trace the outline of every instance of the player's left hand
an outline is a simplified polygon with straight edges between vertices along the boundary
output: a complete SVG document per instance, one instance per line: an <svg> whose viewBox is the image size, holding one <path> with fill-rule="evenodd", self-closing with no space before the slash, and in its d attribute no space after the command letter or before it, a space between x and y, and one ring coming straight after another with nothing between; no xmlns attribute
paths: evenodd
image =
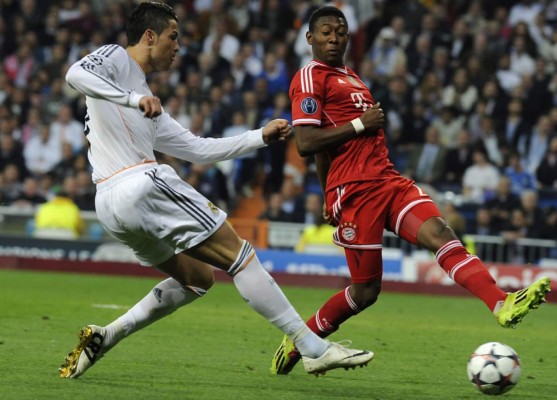
<svg viewBox="0 0 557 400"><path fill-rule="evenodd" d="M283 119L276 119L271 121L263 128L262 133L264 144L270 144L279 141L285 141L293 134L293 130L287 120Z"/></svg>

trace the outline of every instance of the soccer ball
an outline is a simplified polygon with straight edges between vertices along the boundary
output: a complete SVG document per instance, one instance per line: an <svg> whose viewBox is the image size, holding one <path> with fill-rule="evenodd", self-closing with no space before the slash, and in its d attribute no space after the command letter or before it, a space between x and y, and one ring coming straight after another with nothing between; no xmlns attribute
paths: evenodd
<svg viewBox="0 0 557 400"><path fill-rule="evenodd" d="M516 352L510 347L504 344L497 342L488 342L478 347L472 354L467 365L468 380L474 385L483 393L493 395L498 395L506 392L510 390L517 384L521 371L521 365L520 360Z"/></svg>

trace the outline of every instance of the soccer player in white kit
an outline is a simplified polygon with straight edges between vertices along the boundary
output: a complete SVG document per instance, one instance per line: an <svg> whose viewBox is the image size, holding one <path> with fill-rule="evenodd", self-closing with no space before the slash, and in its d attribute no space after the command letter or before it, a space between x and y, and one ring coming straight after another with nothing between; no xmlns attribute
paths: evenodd
<svg viewBox="0 0 557 400"><path fill-rule="evenodd" d="M285 140L292 132L287 120L273 120L264 127L235 137L219 139L197 137L165 113L158 98L151 93L146 81L146 74L169 69L179 49L177 17L170 5L154 2L143 2L135 8L127 23L128 48L106 44L69 67L66 79L71 86L86 96L87 112L84 130L90 145L88 155L93 171L93 179L97 186L96 209L99 220L108 233L131 248L142 265L154 267L170 277L157 285L141 300L126 313L106 326L88 325L81 330L77 346L69 353L59 371L63 378L77 378L122 339L204 295L214 282L212 265L230 274L240 294L251 307L292 339L300 351L307 372L317 374L339 367L350 368L368 363L373 357L373 352L351 349L324 340L311 332L271 277L262 267L251 245L240 238L226 221L226 214L179 177L171 167L156 163L154 150L195 163L208 163L235 157L277 141Z"/></svg>

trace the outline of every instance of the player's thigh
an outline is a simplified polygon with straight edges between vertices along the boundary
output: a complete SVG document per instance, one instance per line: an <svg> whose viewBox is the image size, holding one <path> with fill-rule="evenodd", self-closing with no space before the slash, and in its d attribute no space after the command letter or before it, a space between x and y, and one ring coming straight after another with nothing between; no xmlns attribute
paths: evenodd
<svg viewBox="0 0 557 400"><path fill-rule="evenodd" d="M171 258L156 266L157 269L176 280L184 286L193 286L207 290L214 284L214 274L212 266L204 262L198 260L184 253L180 253L172 256Z"/></svg>
<svg viewBox="0 0 557 400"><path fill-rule="evenodd" d="M195 258L203 261L223 270L228 270L237 258L244 242L238 235L229 223L225 221L213 234L200 244L186 251L187 254Z"/></svg>
<svg viewBox="0 0 557 400"><path fill-rule="evenodd" d="M400 195L393 199L393 201L387 222L387 228L392 231L400 237L413 244L418 244L418 234L425 221L431 218L437 217L441 218L441 214L438 208L430 197L415 184L407 183L400 187Z"/></svg>

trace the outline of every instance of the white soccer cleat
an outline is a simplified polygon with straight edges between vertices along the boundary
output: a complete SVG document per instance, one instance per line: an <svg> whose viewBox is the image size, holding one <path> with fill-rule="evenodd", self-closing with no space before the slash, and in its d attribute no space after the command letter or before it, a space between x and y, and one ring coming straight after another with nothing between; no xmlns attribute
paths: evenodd
<svg viewBox="0 0 557 400"><path fill-rule="evenodd" d="M77 378L85 372L102 357L107 350L106 346L103 342L105 341L106 332L105 328L93 325L89 325L81 329L79 336L79 342L75 348L69 353L59 370L60 377L65 378Z"/></svg>
<svg viewBox="0 0 557 400"><path fill-rule="evenodd" d="M306 372L317 375L324 374L326 371L338 368L353 369L357 366L364 367L374 358L374 352L363 350L350 349L338 343L332 342L323 355L317 358L302 357L303 364Z"/></svg>

